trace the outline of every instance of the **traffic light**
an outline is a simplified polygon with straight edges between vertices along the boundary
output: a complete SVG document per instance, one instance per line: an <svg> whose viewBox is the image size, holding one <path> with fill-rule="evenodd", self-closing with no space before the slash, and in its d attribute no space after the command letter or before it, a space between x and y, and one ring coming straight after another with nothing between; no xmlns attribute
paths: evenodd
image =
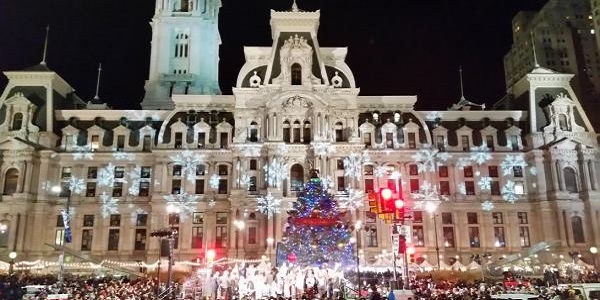
<svg viewBox="0 0 600 300"><path fill-rule="evenodd" d="M395 204L393 200L393 192L391 189L387 188L383 188L379 190L379 201L380 201L379 205L380 213L393 213L395 210Z"/></svg>
<svg viewBox="0 0 600 300"><path fill-rule="evenodd" d="M399 238L399 247L398 249L400 254L402 254L406 252L407 248L406 241L406 237L402 235Z"/></svg>
<svg viewBox="0 0 600 300"><path fill-rule="evenodd" d="M406 249L406 253L409 255L409 259L410 263L414 263L415 261L415 257L416 249L412 246L410 246Z"/></svg>

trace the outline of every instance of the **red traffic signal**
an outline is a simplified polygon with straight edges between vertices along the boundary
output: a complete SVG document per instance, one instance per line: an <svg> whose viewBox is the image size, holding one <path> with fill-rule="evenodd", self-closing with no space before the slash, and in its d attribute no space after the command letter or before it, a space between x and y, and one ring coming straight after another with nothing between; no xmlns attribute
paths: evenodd
<svg viewBox="0 0 600 300"><path fill-rule="evenodd" d="M406 239L404 235L403 237L402 234L399 238L399 243L398 252L401 254L405 253L407 249Z"/></svg>

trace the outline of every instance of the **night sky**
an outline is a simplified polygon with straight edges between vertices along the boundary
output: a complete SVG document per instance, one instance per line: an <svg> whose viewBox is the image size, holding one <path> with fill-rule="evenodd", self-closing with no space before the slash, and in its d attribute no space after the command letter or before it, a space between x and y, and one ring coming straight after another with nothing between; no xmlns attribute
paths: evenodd
<svg viewBox="0 0 600 300"><path fill-rule="evenodd" d="M502 59L511 44L511 19L520 10L538 10L546 0L440 0L436 1L416 0L298 0L299 8L305 10L321 9L321 24L319 30L319 42L322 47L345 46L349 48L347 63L353 71L362 95L418 95L417 109L444 109L457 101L460 95L457 66L463 65L466 97L473 102L492 104L503 96L505 89ZM37 64L41 59L46 23L51 27L47 65L59 74L76 89L79 96L87 102L94 96L97 64L103 62L101 98L114 108L138 109L144 93L143 86L148 71L151 31L149 23L154 11L154 0L2 0L0 6L0 70L17 70ZM269 9L288 10L292 0L224 0L220 13L220 28L222 43L220 53L220 85L224 94L230 94L243 62L243 46L271 46ZM6 85L6 78L2 75L0 90Z"/></svg>

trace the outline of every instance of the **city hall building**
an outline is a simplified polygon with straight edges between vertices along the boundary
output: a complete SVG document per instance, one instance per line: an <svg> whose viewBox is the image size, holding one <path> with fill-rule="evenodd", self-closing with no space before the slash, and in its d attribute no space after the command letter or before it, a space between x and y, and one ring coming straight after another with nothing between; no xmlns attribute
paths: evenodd
<svg viewBox="0 0 600 300"><path fill-rule="evenodd" d="M473 255L485 256L495 261L506 255L538 250L541 241L551 246L547 256L578 252L591 263L590 246L600 246L600 192L597 136L570 83L573 76L537 66L515 81L508 96L488 111L463 98L449 109L415 111L417 96L362 96L351 67L344 62L350 47L321 47L318 38L320 11L302 11L295 5L288 11L271 11L272 46L243 48L245 61L231 95L221 95L218 79L220 37L218 28L219 0L159 0L153 18L150 69L141 110L111 110L97 98L87 103L77 96L74 88L44 63L22 70L4 71L9 83L0 96L0 260L8 261L8 252L17 251L19 260L57 261L65 231L71 234L66 251L94 261L155 262L159 255L159 240L149 234L169 226L178 230L174 259L181 261L203 260L208 249L214 249L219 257L254 259L267 255L274 259L277 245L285 236L286 212L308 179L311 169L318 169L327 187L348 211L348 223L362 221L361 230L354 233L362 256L367 261L392 248L390 226L369 211L368 193L388 186L411 207L408 235L419 256L435 264L436 247L446 264L458 259L466 264ZM67 225L62 219L67 206L72 219Z"/></svg>

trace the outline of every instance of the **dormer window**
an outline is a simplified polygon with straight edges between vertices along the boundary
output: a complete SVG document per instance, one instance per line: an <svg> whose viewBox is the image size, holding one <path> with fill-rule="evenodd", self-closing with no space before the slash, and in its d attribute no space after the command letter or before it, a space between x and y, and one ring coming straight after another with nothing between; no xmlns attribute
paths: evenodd
<svg viewBox="0 0 600 300"><path fill-rule="evenodd" d="M302 68L300 64L296 63L293 63L291 67L291 84L294 85L302 85Z"/></svg>
<svg viewBox="0 0 600 300"><path fill-rule="evenodd" d="M97 151L99 148L100 144L99 140L99 136L97 135L93 135L91 138L91 150L93 151Z"/></svg>
<svg viewBox="0 0 600 300"><path fill-rule="evenodd" d="M125 135L118 135L117 138L117 151L122 151L124 149L125 143Z"/></svg>
<svg viewBox="0 0 600 300"><path fill-rule="evenodd" d="M175 132L175 140L174 147L177 149L182 148L183 134L181 132L177 132L176 134Z"/></svg>
<svg viewBox="0 0 600 300"><path fill-rule="evenodd" d="M252 142L257 142L258 140L258 127L257 123L253 121L252 123L251 121L250 130L249 141Z"/></svg>
<svg viewBox="0 0 600 300"><path fill-rule="evenodd" d="M13 131L20 130L22 126L23 120L23 114L21 113L15 113L13 117L12 128Z"/></svg>
<svg viewBox="0 0 600 300"><path fill-rule="evenodd" d="M560 114L559 117L559 126L561 130L565 131L569 131L567 118L565 114Z"/></svg>

